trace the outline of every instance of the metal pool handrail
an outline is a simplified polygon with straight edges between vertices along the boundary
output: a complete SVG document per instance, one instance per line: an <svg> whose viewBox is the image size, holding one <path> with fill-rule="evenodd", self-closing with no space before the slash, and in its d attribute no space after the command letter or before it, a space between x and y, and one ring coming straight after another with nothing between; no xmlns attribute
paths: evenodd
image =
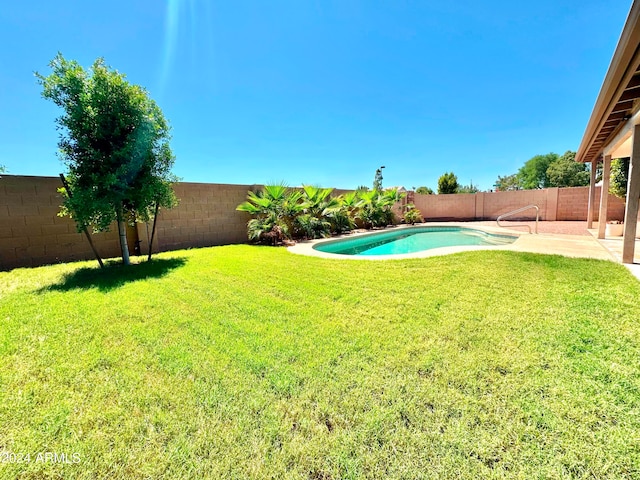
<svg viewBox="0 0 640 480"><path fill-rule="evenodd" d="M497 217L497 225L500 227L507 228L500 224L500 221L505 218L532 208L536 208L535 233L536 235L538 232L539 208L536 204L532 204L527 206L526 206L501 215ZM529 234L532 234L530 225L514 225L511 227L527 227L529 230Z"/></svg>

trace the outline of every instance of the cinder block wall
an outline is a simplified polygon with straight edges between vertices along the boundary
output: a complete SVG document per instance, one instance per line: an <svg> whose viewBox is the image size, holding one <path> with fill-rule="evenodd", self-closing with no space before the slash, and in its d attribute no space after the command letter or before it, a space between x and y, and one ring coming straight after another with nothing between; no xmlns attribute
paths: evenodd
<svg viewBox="0 0 640 480"><path fill-rule="evenodd" d="M57 190L61 185L58 177L42 177L2 175L0 179L0 271L22 266L35 266L43 264L94 258L85 236L77 231L72 219L57 216L62 199ZM174 188L181 203L174 209L160 212L153 251L158 251L247 242L246 227L249 216L234 209L244 201L249 190L258 190L262 185L240 185L189 183L177 183ZM529 204L538 204L542 220L586 220L588 204L588 187L488 193L444 195L413 195L413 201L426 220L487 220ZM109 232L91 236L103 259L120 255L116 226ZM130 230L130 249L132 253L136 235L140 243L141 254L147 253L151 225L139 224ZM608 219L621 221L624 217L624 201L609 195ZM534 218L534 210L523 213L522 219ZM596 194L596 218L599 206L600 192L598 187ZM335 194L345 193L345 190L335 190Z"/></svg>
<svg viewBox="0 0 640 480"><path fill-rule="evenodd" d="M537 190L527 190L470 194L432 195L414 194L414 203L427 221L454 220L495 220L498 216L528 205L537 205L539 209L540 219L548 221L581 221L587 219L589 187L575 187L571 188L553 188ZM625 205L624 201L609 194L608 209L608 220L622 220L624 216ZM531 209L509 218L509 220L527 220L535 218L535 210ZM596 219L597 221L600 198L600 187L596 187Z"/></svg>
<svg viewBox="0 0 640 480"><path fill-rule="evenodd" d="M438 220L442 221L451 220L470 220L476 218L476 208L475 210L476 195L472 194L452 194L430 195L415 194L413 199L415 207L419 210L425 220Z"/></svg>
<svg viewBox="0 0 640 480"><path fill-rule="evenodd" d="M549 196L554 194L549 191L558 189L546 189L544 190L525 190L506 192L482 193L484 197L484 207L482 215L482 220L495 220L499 216L504 214L529 205L536 205L540 208L539 215L540 220L556 220L555 211L550 212L547 207ZM526 211L509 218L509 220L530 219L535 219L536 212L534 208Z"/></svg>
<svg viewBox="0 0 640 480"><path fill-rule="evenodd" d="M176 208L162 211L158 217L156 236L154 240L154 251L165 251L183 248L242 243L247 242L247 223L250 218L248 214L236 210L237 206L245 200L249 190L259 190L261 185L240 185L189 183L179 183L175 185L174 190L180 202ZM148 252L147 224L137 224L142 253ZM150 234L153 225L149 224L148 229Z"/></svg>
<svg viewBox="0 0 640 480"><path fill-rule="evenodd" d="M558 217L564 220L586 220L588 213L588 201L589 187L559 188ZM625 205L624 200L609 194L607 208L607 216L608 220L617 220L621 221L624 219ZM596 187L595 214L595 220L597 221L599 214L601 187Z"/></svg>
<svg viewBox="0 0 640 480"><path fill-rule="evenodd" d="M55 177L15 176L3 175L0 179L0 271L21 266L35 266L44 264L95 258L84 234L78 233L74 221L66 217L57 217L63 198L56 192L61 185L60 179ZM94 235L92 239L101 255L106 258L116 256L119 251L117 232L112 232Z"/></svg>

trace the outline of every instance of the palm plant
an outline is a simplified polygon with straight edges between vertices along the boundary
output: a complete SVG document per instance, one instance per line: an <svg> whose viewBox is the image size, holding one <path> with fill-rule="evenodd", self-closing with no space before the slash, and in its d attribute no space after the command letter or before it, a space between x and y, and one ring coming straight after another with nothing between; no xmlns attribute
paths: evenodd
<svg viewBox="0 0 640 480"><path fill-rule="evenodd" d="M364 191L359 193L359 200L357 204L357 218L361 220L365 228L371 228L378 225L381 219L381 210L378 203L379 194L380 193L374 190Z"/></svg>
<svg viewBox="0 0 640 480"><path fill-rule="evenodd" d="M364 224L365 228L380 227L384 227L390 224L394 223L394 214L392 210L393 206L404 196L398 192L398 189L389 189L381 192L374 190L360 193L360 200L358 203L358 212L357 216Z"/></svg>
<svg viewBox="0 0 640 480"><path fill-rule="evenodd" d="M283 222L273 213L265 216L258 217L250 220L247 225L249 240L253 242L266 243L273 245L280 243L286 238L290 238L288 226Z"/></svg>
<svg viewBox="0 0 640 480"><path fill-rule="evenodd" d="M406 194L402 193L401 194L397 188L391 188L381 192L379 200L382 211L382 227L389 225L394 224L396 220L393 210L394 205L401 200Z"/></svg>
<svg viewBox="0 0 640 480"><path fill-rule="evenodd" d="M339 213L340 207L340 203L338 199L331 196L333 189L329 188L321 188L309 185L304 185L301 197L301 201L299 205L302 213L296 218L295 225L298 233L307 238L319 238L329 236L331 229L331 220Z"/></svg>
<svg viewBox="0 0 640 480"><path fill-rule="evenodd" d="M423 219L419 210L415 208L416 207L412 204L407 205L407 210L404 214L404 219L405 223L413 225L416 223L422 223Z"/></svg>
<svg viewBox="0 0 640 480"><path fill-rule="evenodd" d="M300 211L300 192L292 191L284 184L265 185L261 191L255 192L248 192L246 201L239 205L236 210L247 212L255 217L248 222L248 236L250 241L276 244L291 237L294 219Z"/></svg>
<svg viewBox="0 0 640 480"><path fill-rule="evenodd" d="M329 236L331 225L331 223L324 218L319 218L309 214L305 213L296 217L295 224L296 230L300 236L310 239L314 239Z"/></svg>

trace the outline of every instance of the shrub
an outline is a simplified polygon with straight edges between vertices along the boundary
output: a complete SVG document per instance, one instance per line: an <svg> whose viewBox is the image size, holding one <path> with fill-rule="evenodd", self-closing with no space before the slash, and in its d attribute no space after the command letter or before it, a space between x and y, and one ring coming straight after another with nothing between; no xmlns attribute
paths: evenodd
<svg viewBox="0 0 640 480"><path fill-rule="evenodd" d="M407 205L407 210L404 214L404 219L405 223L413 225L416 223L423 223L423 218L419 210L415 208L416 207L412 204Z"/></svg>
<svg viewBox="0 0 640 480"><path fill-rule="evenodd" d="M290 239L293 230L295 218L301 210L301 193L290 189L283 184L267 185L259 192L248 192L247 199L235 209L246 212L255 217L247 223L249 241L275 245L286 239Z"/></svg>

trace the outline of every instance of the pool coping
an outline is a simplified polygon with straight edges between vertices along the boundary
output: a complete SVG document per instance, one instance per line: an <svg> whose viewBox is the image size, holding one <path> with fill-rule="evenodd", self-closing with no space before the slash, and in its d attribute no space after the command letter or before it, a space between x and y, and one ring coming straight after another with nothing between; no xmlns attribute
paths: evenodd
<svg viewBox="0 0 640 480"><path fill-rule="evenodd" d="M382 260L402 260L416 258L425 258L470 251L491 251L500 250L561 255L576 258L591 258L616 261L612 254L591 236L587 236L552 234L531 234L524 232L496 226L476 225L472 222L428 222L414 225L400 225L377 230L362 231L323 239L301 241L287 248L292 253L328 259L377 261ZM319 243L358 236L365 236L387 231L415 228L413 227L459 227L482 231L489 234L510 235L518 237L513 243L504 245L487 245L443 247L406 254L401 254L370 256L360 256L336 254L316 250L312 247Z"/></svg>

